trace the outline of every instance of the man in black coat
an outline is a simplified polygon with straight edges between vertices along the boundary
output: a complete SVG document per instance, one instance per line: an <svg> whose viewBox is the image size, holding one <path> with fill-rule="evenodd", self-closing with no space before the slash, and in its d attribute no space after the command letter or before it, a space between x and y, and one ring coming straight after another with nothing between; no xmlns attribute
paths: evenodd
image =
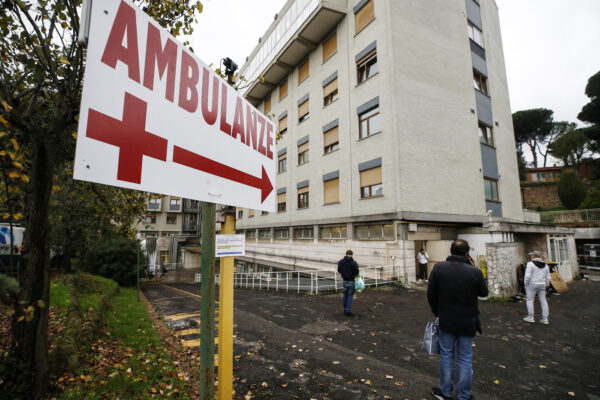
<svg viewBox="0 0 600 400"><path fill-rule="evenodd" d="M353 297L355 290L355 276L359 274L359 270L358 265L354 259L352 250L347 250L345 257L338 262L338 267L337 271L341 274L343 281L343 302L344 314L347 316L353 316L352 309Z"/></svg>
<svg viewBox="0 0 600 400"><path fill-rule="evenodd" d="M439 400L451 399L453 389L452 372L454 363L455 349L457 356L457 375L456 394L458 400L464 400L475 399L470 393L472 381L472 342L477 330L481 333L478 306L478 297L484 297L488 295L487 285L480 270L469 264L469 242L459 239L453 242L450 249L451 254L446 260L435 265L430 276L427 293L428 301L434 315L439 318L440 378L439 387L432 388L432 395Z"/></svg>

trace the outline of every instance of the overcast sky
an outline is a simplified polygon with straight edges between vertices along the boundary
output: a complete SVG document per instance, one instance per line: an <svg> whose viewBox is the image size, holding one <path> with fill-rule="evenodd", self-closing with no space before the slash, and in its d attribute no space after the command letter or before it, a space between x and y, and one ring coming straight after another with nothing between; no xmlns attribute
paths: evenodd
<svg viewBox="0 0 600 400"><path fill-rule="evenodd" d="M588 100L584 94L585 86L589 77L600 70L600 0L496 0L499 9L512 111L541 107L552 109L555 113L555 119L581 123L576 118L581 108ZM197 54L204 62L218 64L221 58L230 57L241 66L245 60L273 20L275 13L279 12L286 0L202 0L204 10L200 17L191 44Z"/></svg>

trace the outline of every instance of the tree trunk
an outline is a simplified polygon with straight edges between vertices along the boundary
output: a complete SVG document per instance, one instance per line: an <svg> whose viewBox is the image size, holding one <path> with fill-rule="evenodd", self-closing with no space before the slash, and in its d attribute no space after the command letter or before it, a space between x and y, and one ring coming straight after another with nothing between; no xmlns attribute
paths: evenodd
<svg viewBox="0 0 600 400"><path fill-rule="evenodd" d="M533 167L536 168L537 168L538 164L537 163L537 149L536 151L537 143L535 142L534 141L533 145L529 143L528 144L530 148L531 153L533 158Z"/></svg>
<svg viewBox="0 0 600 400"><path fill-rule="evenodd" d="M22 378L29 389L28 398L41 398L48 386L49 378L48 338L49 294L50 289L49 272L49 223L48 216L52 179L52 155L48 148L44 138L44 133L37 132L32 135L32 170L30 184L27 189L25 204L26 224L21 262L22 266L19 282L21 286L20 300L12 319L12 335L14 339L10 354L21 362L23 367Z"/></svg>

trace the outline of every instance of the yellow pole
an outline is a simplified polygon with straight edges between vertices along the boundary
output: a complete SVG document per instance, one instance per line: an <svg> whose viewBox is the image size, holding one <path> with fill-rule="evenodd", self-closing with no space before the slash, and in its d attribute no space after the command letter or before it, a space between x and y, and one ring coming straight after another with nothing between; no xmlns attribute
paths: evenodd
<svg viewBox="0 0 600 400"><path fill-rule="evenodd" d="M234 257L220 257L220 264L219 304L218 353L218 400L231 400L233 391L232 384L233 379L232 375L233 367L233 308L234 290L233 286L234 268ZM225 217L225 222L221 230L221 234L235 234L235 215L227 213Z"/></svg>

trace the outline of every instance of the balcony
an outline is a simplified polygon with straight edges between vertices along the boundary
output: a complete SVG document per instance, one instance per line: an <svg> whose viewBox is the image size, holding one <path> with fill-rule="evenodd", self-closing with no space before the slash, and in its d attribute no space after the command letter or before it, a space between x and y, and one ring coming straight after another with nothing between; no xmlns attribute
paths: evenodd
<svg viewBox="0 0 600 400"><path fill-rule="evenodd" d="M150 211L161 211L161 199L159 198L150 198L147 205L147 210Z"/></svg>
<svg viewBox="0 0 600 400"><path fill-rule="evenodd" d="M276 18L249 57L247 62L241 67L241 73L251 83L244 95L253 105L257 105L312 51L316 49L327 34L331 32L345 16L347 12L346 2L339 0L297 0L288 1L280 13ZM264 79L262 83L258 77L262 74Z"/></svg>
<svg viewBox="0 0 600 400"><path fill-rule="evenodd" d="M200 212L201 210L201 202L197 200L185 199L183 199L183 212L196 213Z"/></svg>

